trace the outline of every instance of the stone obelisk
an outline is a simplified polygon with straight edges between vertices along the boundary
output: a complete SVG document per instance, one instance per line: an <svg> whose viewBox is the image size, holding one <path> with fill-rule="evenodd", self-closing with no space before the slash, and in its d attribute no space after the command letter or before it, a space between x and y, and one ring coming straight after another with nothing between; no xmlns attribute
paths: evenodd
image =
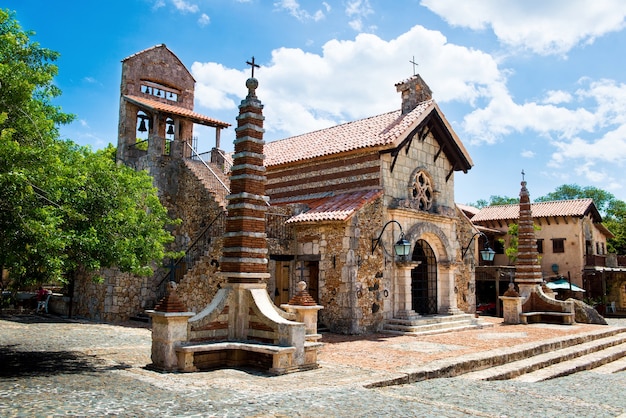
<svg viewBox="0 0 626 418"><path fill-rule="evenodd" d="M236 132L234 160L230 180L231 193L227 198L228 202L223 254L220 264L222 273L229 283L265 283L270 276L268 272L267 245L265 219L268 199L265 195L265 173L263 149L264 145L263 136L264 131L263 126L264 117L262 113L263 106L256 95L257 81L254 77L254 68L259 66L252 59L248 64L252 66L252 77L247 80L248 95L240 104Z"/></svg>

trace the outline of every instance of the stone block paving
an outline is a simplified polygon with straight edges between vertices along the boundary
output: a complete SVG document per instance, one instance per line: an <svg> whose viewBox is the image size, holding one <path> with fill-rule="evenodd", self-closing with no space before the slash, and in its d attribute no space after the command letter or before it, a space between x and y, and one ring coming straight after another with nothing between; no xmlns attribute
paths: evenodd
<svg viewBox="0 0 626 418"><path fill-rule="evenodd" d="M151 338L149 329L128 324L112 325L76 320L69 321L51 316L0 316L0 417L79 416L277 417L558 417L615 417L626 413L626 373L601 374L592 371L538 383L505 381L485 382L456 378L434 379L411 384L368 389L364 385L396 379L405 369L435 360L452 362L462 355L591 330L600 326L584 325L565 326L551 325L506 326L493 317L494 328L418 337L378 335L362 337L329 334L324 336L325 345L320 354L321 367L317 370L280 376L269 376L257 371L227 369L196 373L161 373L149 370ZM611 320L614 325L626 325L622 320Z"/></svg>

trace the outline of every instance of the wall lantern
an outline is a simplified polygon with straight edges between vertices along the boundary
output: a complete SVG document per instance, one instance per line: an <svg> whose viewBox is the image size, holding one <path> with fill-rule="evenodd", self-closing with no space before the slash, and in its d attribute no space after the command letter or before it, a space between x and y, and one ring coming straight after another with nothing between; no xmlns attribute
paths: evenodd
<svg viewBox="0 0 626 418"><path fill-rule="evenodd" d="M475 237L479 235L485 237L485 244L483 249L479 251L483 261L493 261L495 255L495 251L489 247L488 242L488 237L483 233L479 231L474 234L470 240L468 244L462 251L462 259L464 258Z"/></svg>
<svg viewBox="0 0 626 418"><path fill-rule="evenodd" d="M395 255L403 257L409 255L411 247L411 243L404 238L404 233L401 225L398 221L392 220L384 225L382 230L378 238L372 238L372 255L379 243L380 243L384 250L384 245L380 242L385 229L390 223L395 223L399 225L400 231L400 237L398 241L394 245L394 249Z"/></svg>

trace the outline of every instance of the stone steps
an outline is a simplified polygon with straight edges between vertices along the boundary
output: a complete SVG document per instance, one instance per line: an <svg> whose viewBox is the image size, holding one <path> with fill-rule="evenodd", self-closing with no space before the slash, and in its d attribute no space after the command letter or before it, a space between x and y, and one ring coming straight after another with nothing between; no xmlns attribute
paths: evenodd
<svg viewBox="0 0 626 418"><path fill-rule="evenodd" d="M511 380L526 382L537 382L569 375L581 371L590 370L603 365L609 364L619 359L623 359L626 354L626 343L613 346L572 359L561 362L535 371L530 373L526 373Z"/></svg>
<svg viewBox="0 0 626 418"><path fill-rule="evenodd" d="M214 197L220 206L225 210L227 205L226 196L230 192L222 186L222 183L229 187L229 180L228 176L221 172L219 168L213 164L189 159L184 160L185 165ZM209 170L205 164L209 165L213 171Z"/></svg>
<svg viewBox="0 0 626 418"><path fill-rule="evenodd" d="M399 335L427 335L452 331L460 331L468 329L480 328L493 326L493 324L484 321L470 314L458 314L456 315L440 315L420 317L412 319L403 319L395 318L385 321L382 331L383 333Z"/></svg>
<svg viewBox="0 0 626 418"><path fill-rule="evenodd" d="M463 355L450 359L436 360L411 369L395 377L366 385L367 388L380 387L412 383L430 379L455 377L478 380L495 380L493 376L508 373L511 378L563 361L589 354L606 348L615 347L617 352L626 350L622 344L626 344L626 327L603 327L599 329L583 333L536 342L523 344ZM604 373L608 373L626 368L626 357L621 357L611 369L607 364L597 371ZM551 354L570 348L575 352L579 350L581 345L583 353L576 355L570 355L569 359L557 360L562 354ZM545 353L554 356L547 362L541 362ZM538 366L528 366L534 362L538 362Z"/></svg>
<svg viewBox="0 0 626 418"><path fill-rule="evenodd" d="M584 370L588 370L611 362L626 356L626 332L622 331L612 335L590 334L578 342L574 340L564 340L562 347L557 347L553 350L545 351L545 347L539 347L535 350L527 353L525 357L496 366L463 374L459 377L472 380L514 380L528 382L535 382L563 376Z"/></svg>

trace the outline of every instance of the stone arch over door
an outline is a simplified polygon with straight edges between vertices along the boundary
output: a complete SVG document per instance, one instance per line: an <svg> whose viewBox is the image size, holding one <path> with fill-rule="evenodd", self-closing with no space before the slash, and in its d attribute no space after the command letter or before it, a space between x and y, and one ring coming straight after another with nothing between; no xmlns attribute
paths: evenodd
<svg viewBox="0 0 626 418"><path fill-rule="evenodd" d="M454 290L454 273L453 264L450 260L450 256L453 252L452 246L448 237L442 228L435 224L426 222L421 222L415 224L406 231L405 238L416 245L420 239L427 243L436 261L436 307L437 313L457 313L458 310Z"/></svg>
<svg viewBox="0 0 626 418"><path fill-rule="evenodd" d="M431 247L425 240L419 239L415 244L412 256L412 261L419 263L411 271L411 302L412 310L421 315L430 315L438 313L438 297L437 289L438 275L437 260Z"/></svg>

